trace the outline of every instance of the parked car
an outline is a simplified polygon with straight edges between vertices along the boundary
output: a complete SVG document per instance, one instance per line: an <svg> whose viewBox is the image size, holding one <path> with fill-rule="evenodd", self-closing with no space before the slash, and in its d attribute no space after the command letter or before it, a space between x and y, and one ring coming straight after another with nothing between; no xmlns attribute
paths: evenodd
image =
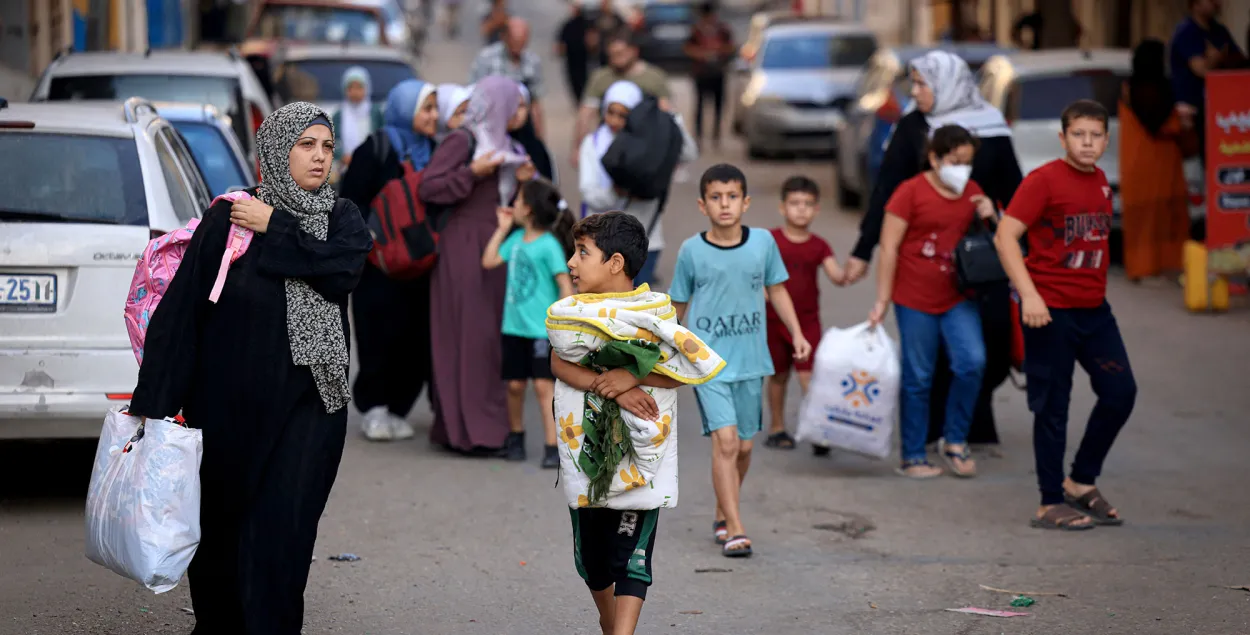
<svg viewBox="0 0 1250 635"><path fill-rule="evenodd" d="M254 17L246 32L245 38L253 47L256 42L271 43L278 41L348 43L375 45L390 45L388 23L382 9L368 4L349 4L336 0L260 0ZM254 52L246 49L247 54Z"/></svg>
<svg viewBox="0 0 1250 635"><path fill-rule="evenodd" d="M682 1L653 1L648 2L642 7L640 20L635 27L639 34L640 55L645 60L657 66L672 71L687 71L691 65L685 51L685 46L697 17L695 3L688 0Z"/></svg>
<svg viewBox="0 0 1250 635"><path fill-rule="evenodd" d="M910 100L909 63L914 59L934 50L943 50L956 54L967 62L975 74L991 56L1010 53L1008 49L992 44L968 43L946 43L928 47L884 48L876 52L862 71L855 97L846 110L844 120L838 130L836 177L840 205L845 209L854 209L861 206L870 193L883 157L886 144L896 122L903 115Z"/></svg>
<svg viewBox="0 0 1250 635"><path fill-rule="evenodd" d="M877 41L871 30L861 25L832 20L811 19L801 22L786 22L768 27L764 32L762 46L754 61L738 61L740 71L750 75L740 99L741 127L749 154L756 157L775 152L833 152L836 144L835 130L854 94L855 85L861 69L877 49Z"/></svg>
<svg viewBox="0 0 1250 635"><path fill-rule="evenodd" d="M59 55L44 72L32 96L32 101L98 100L121 101L136 95L150 100L212 104L221 114L230 118L233 130L254 165L256 160L254 135L264 117L272 112L270 97L248 62L237 53L199 52L170 50L141 53L105 52L72 53Z"/></svg>
<svg viewBox="0 0 1250 635"><path fill-rule="evenodd" d="M177 228L203 213L211 196L181 135L146 102L137 98L118 103L35 103L0 106L0 174L6 183L18 183L20 187L6 187L0 211L0 365L0 438L92 437L98 435L103 415L109 408L126 404L137 379L137 366L121 313L138 259L151 237Z"/></svg>
<svg viewBox="0 0 1250 635"><path fill-rule="evenodd" d="M231 126L229 118L223 115L212 105L204 104L157 102L155 106L160 116L171 123L183 137L212 196L216 198L233 190L249 188L256 184L254 172Z"/></svg>
<svg viewBox="0 0 1250 635"><path fill-rule="evenodd" d="M371 101L382 105L393 87L401 81L417 77L415 60L403 51L387 47L344 45L305 45L285 48L275 58L276 67L274 80L278 99L283 102L306 101L315 103L332 114L344 98L341 83L343 73L352 66L361 66L369 72L371 80Z"/></svg>
<svg viewBox="0 0 1250 635"><path fill-rule="evenodd" d="M1061 155L1058 135L1061 130L1060 114L1067 105L1078 99L1092 99L1104 105L1111 115L1108 128L1109 144L1099 165L1105 173L1115 195L1113 229L1118 229L1120 221L1119 184L1119 124L1117 113L1123 83L1131 73L1131 51L1119 49L1084 50L1061 50L1021 52L989 59L981 69L980 89L988 102L1002 110L1012 129L1013 142L1022 172L1026 174Z"/></svg>

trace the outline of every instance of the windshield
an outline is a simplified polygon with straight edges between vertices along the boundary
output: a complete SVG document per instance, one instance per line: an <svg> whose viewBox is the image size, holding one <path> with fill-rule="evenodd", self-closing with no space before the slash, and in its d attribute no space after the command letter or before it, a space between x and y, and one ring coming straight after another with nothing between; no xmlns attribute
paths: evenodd
<svg viewBox="0 0 1250 635"><path fill-rule="evenodd" d="M267 39L283 38L309 42L346 42L376 45L381 44L381 31L376 14L369 11L345 7L323 6L297 6L267 5L262 12L254 36Z"/></svg>
<svg viewBox="0 0 1250 635"><path fill-rule="evenodd" d="M77 222L146 226L149 222L143 180L135 140L124 138L14 132L2 132L0 137L0 189L5 193L0 205L0 221Z"/></svg>
<svg viewBox="0 0 1250 635"><path fill-rule="evenodd" d="M679 4L672 4L668 5L651 5L646 7L644 11L644 19L646 23L669 22L689 22L693 20L691 9L689 5Z"/></svg>
<svg viewBox="0 0 1250 635"><path fill-rule="evenodd" d="M1113 119L1116 115L1121 88L1127 77L1109 72L1103 73L1027 78L1017 81L1017 90L1012 93L1011 99L1015 108L1009 105L1008 112L1017 111L1014 118L1018 120L1057 120L1064 108L1074 101L1081 99L1092 99L1105 106Z"/></svg>
<svg viewBox="0 0 1250 635"><path fill-rule="evenodd" d="M372 92L370 99L378 104L384 103L391 89L402 80L415 78L416 74L409 65L399 62L364 60L337 59L333 60L310 60L286 63L279 72L278 93L286 101L304 101L323 102L343 100L342 81L343 73L352 66L361 66L369 72Z"/></svg>
<svg viewBox="0 0 1250 635"><path fill-rule="evenodd" d="M786 69L791 70L848 67L861 67L867 63L876 49L875 41L871 37L859 36L850 36L844 37L825 34L814 34L810 35L794 35L768 38L765 43L761 64L762 69Z"/></svg>
<svg viewBox="0 0 1250 635"><path fill-rule="evenodd" d="M183 136L214 198L226 194L231 187L248 185L248 181L239 163L238 159L220 130L215 126L203 123L183 122L172 122L174 126Z"/></svg>

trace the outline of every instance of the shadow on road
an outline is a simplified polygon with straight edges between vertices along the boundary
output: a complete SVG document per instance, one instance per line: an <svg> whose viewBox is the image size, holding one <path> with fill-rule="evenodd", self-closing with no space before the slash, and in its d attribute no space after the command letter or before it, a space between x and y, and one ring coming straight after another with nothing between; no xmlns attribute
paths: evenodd
<svg viewBox="0 0 1250 635"><path fill-rule="evenodd" d="M24 501L28 502L51 499L69 500L84 499L88 486L97 439L74 439L49 441L0 441L0 502Z"/></svg>

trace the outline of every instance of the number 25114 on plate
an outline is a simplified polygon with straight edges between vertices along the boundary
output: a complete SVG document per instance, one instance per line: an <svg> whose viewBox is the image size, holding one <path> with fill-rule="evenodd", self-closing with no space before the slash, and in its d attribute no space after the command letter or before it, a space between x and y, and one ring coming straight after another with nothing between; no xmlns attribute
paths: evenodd
<svg viewBox="0 0 1250 635"><path fill-rule="evenodd" d="M55 275L45 274L28 274L0 272L0 312L32 312L39 313L56 311L57 299L57 280Z"/></svg>

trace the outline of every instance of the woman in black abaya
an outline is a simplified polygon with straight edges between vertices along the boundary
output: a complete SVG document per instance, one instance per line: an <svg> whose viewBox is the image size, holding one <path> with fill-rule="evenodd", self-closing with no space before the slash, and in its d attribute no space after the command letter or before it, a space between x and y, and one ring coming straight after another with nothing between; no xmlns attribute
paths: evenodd
<svg viewBox="0 0 1250 635"><path fill-rule="evenodd" d="M948 124L960 125L978 137L980 144L973 161L971 178L1000 209L1006 208L1023 178L1012 143L1010 129L1002 114L981 97L973 75L964 60L947 51L933 51L910 63L917 108L899 121L888 146L861 225L861 234L846 267L851 282L864 275L880 236L887 201L901 183L927 169L926 146L931 131ZM1010 372L1011 329L1010 292L1007 282L979 289L977 300L980 310L987 362L980 393L967 441L971 444L998 444L992 400L994 391L1006 380ZM952 376L945 351L940 351L930 404L929 443L941 437L945 419L946 397Z"/></svg>
<svg viewBox="0 0 1250 635"><path fill-rule="evenodd" d="M189 426L203 429L201 542L188 571L197 635L299 635L303 620L303 598L319 521L336 476L343 449L349 399L347 301L360 276L372 241L354 204L337 198L327 182L335 144L329 116L314 105L297 101L267 116L256 135L263 182L251 201L214 203L196 230L178 270L152 318L145 342L145 355L130 411L148 418L172 417L181 410ZM255 231L249 248L231 267L217 303L209 300L232 223Z"/></svg>

